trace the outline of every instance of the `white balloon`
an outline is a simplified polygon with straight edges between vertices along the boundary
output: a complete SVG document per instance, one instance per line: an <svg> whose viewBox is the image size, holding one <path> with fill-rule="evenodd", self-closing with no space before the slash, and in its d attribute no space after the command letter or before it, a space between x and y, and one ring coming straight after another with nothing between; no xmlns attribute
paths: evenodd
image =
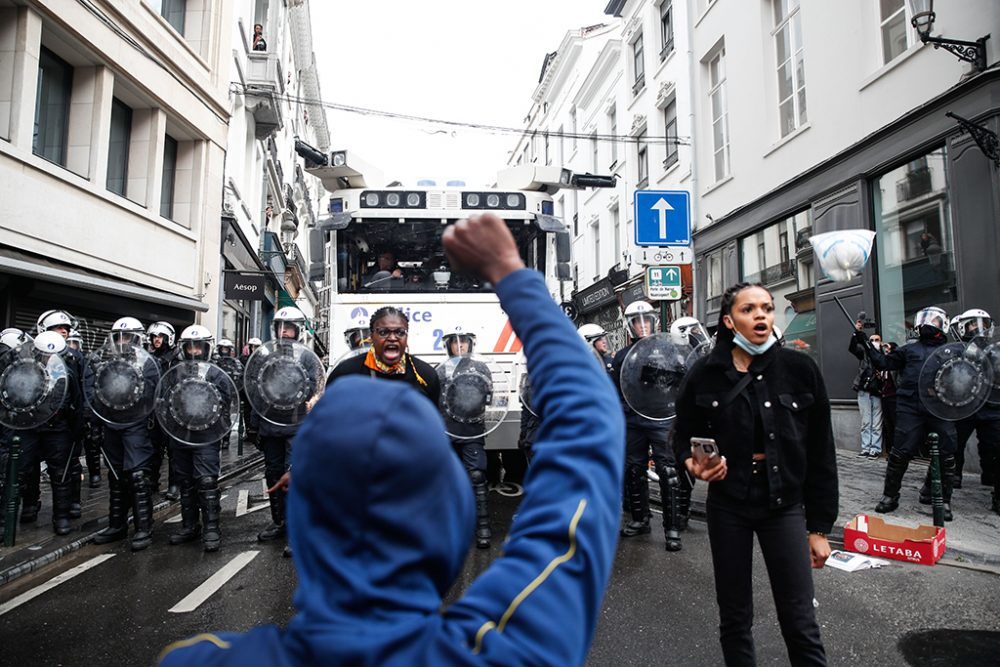
<svg viewBox="0 0 1000 667"><path fill-rule="evenodd" d="M815 235L810 237L816 259L824 275L832 281L841 282L852 280L860 275L870 256L875 233L868 230L842 230Z"/></svg>

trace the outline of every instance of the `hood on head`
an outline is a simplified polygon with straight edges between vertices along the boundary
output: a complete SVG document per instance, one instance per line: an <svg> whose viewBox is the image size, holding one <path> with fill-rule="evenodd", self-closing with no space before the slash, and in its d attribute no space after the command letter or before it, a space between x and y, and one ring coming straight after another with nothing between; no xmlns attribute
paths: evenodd
<svg viewBox="0 0 1000 667"><path fill-rule="evenodd" d="M323 631L330 622L370 625L438 612L442 598L458 575L471 541L474 523L473 499L469 479L451 445L436 407L424 396L407 384L356 376L338 378L311 412L293 442L293 480L289 490L287 522L299 580L294 602L299 611L288 630Z"/></svg>

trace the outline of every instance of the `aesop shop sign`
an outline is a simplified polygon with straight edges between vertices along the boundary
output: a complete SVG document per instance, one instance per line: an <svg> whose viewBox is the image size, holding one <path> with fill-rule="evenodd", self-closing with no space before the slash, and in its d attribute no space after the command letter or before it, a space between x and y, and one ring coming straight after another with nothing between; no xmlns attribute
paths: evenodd
<svg viewBox="0 0 1000 667"><path fill-rule="evenodd" d="M225 298L229 300L263 300L265 289L265 276L261 274L255 274L232 272L226 272L225 277L225 285L224 290Z"/></svg>

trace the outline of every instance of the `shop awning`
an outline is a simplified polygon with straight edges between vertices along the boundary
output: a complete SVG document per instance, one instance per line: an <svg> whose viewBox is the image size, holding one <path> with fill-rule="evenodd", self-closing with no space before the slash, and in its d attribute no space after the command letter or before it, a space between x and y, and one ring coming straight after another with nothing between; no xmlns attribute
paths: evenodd
<svg viewBox="0 0 1000 667"><path fill-rule="evenodd" d="M161 304L189 311L206 312L209 308L207 304L192 297L187 297L107 277L91 271L23 253L8 247L0 247L0 271L98 292L125 296L143 301Z"/></svg>

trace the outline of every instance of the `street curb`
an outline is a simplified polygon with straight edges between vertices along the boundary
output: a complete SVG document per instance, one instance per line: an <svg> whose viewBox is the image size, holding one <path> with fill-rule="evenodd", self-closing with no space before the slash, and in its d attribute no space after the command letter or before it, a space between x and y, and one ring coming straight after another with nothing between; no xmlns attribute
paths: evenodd
<svg viewBox="0 0 1000 667"><path fill-rule="evenodd" d="M1000 554L988 554L965 550L946 544L946 549L942 558L937 564L944 565L963 566L969 564L987 568L1000 569ZM691 516L706 520L705 502L692 500L690 511ZM829 541L837 546L844 547L843 532L843 527L835 526L832 532L827 536ZM657 501L651 499L651 504L660 505Z"/></svg>
<svg viewBox="0 0 1000 667"><path fill-rule="evenodd" d="M62 557L80 549L84 546L92 542L99 531L95 530L91 533L60 547L54 551L43 554L31 560L13 567L0 571L0 588L9 584L19 578L54 562ZM221 471L219 482L223 481L243 473L263 461L263 454L253 457L249 460L233 467L227 471ZM158 513L172 505L177 501L162 500L152 507L154 514Z"/></svg>

